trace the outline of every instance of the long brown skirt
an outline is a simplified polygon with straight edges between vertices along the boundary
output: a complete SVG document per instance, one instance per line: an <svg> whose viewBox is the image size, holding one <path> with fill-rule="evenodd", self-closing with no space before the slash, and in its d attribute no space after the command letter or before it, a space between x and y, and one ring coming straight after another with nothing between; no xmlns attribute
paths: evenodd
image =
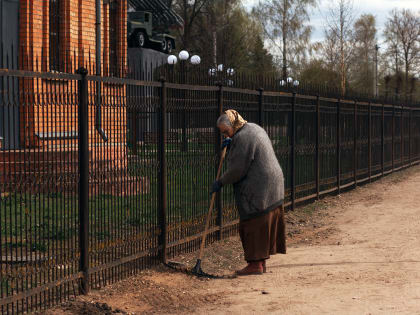
<svg viewBox="0 0 420 315"><path fill-rule="evenodd" d="M262 216L239 222L239 232L244 251L245 260L249 262L252 261L257 261L267 259L272 255L279 253L286 254L286 234L284 214L284 208L283 205L278 208Z"/></svg>

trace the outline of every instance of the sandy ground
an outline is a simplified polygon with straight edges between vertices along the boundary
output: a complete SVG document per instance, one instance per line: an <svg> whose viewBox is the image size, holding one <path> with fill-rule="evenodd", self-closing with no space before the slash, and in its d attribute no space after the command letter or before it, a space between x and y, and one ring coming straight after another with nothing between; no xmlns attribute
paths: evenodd
<svg viewBox="0 0 420 315"><path fill-rule="evenodd" d="M273 256L268 262L268 272L264 275L215 280L199 279L160 267L145 271L139 275L77 299L47 312L49 314L109 314L113 313L128 314L280 314L420 314L420 209L420 165L335 197L329 197L312 205L307 206L287 215L289 243L288 254ZM203 267L207 272L228 273L244 265L239 239L233 238L207 248ZM178 257L183 261L193 265L195 253Z"/></svg>

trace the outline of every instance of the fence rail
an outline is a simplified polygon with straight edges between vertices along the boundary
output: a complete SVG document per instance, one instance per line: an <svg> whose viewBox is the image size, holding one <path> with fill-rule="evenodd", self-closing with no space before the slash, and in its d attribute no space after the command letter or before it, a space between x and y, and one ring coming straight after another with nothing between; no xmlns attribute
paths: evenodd
<svg viewBox="0 0 420 315"><path fill-rule="evenodd" d="M0 153L0 230L1 262L0 305L2 314L17 313L45 308L78 294L119 280L183 252L190 252L198 249L209 199L209 188L215 176L220 152L221 136L214 126L217 117L227 108L237 109L248 121L262 125L269 135L285 175L285 206L292 210L301 202L312 200L329 193L337 193L418 163L420 159L420 107L397 104L342 99L325 95L307 95L300 91L253 90L222 86L198 85L92 76L83 68L75 74L46 73L0 69L0 135L2 142ZM231 187L226 187L217 197L210 228L209 244L236 233L238 221Z"/></svg>

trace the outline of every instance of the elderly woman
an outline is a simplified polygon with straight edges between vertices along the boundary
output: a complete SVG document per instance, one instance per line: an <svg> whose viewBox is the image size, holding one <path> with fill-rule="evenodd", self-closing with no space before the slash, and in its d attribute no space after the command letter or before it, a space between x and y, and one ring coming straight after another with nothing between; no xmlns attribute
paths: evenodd
<svg viewBox="0 0 420 315"><path fill-rule="evenodd" d="M266 271L265 262L271 255L279 253L286 254L284 211L283 205L284 193L284 180L283 173L275 154L270 140L265 130L256 124L247 122L235 110L228 110L217 119L217 127L226 138L223 142L223 146L228 146L227 169L218 180L213 183L212 192L219 192L223 185L233 184L236 203L240 215L239 231L245 258L248 264L245 268L236 271L236 275L250 275L261 274Z"/></svg>

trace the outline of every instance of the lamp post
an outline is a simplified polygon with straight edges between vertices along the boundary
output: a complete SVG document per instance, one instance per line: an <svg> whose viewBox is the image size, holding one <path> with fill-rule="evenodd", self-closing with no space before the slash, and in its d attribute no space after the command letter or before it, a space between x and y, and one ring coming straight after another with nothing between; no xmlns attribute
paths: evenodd
<svg viewBox="0 0 420 315"><path fill-rule="evenodd" d="M295 90L300 84L301 83L297 80L292 78L293 77L288 77L286 80L282 79L279 81L279 85L282 87L289 87L287 88L293 87Z"/></svg>
<svg viewBox="0 0 420 315"><path fill-rule="evenodd" d="M295 89L299 86L300 82L299 81L295 79L295 81L292 77L288 77L286 80L282 79L279 81L279 85L282 87L287 87L289 90L291 85L293 88L293 92L295 92ZM293 94L292 103L292 107L294 107L294 106L295 98L295 94ZM292 132L290 135L290 136L292 140L294 136ZM295 114L292 114L293 118L294 117L293 115ZM291 119L294 121L294 118ZM294 111L294 108L293 109L292 111ZM287 121L287 116L286 119ZM292 124L293 126L293 123Z"/></svg>
<svg viewBox="0 0 420 315"><path fill-rule="evenodd" d="M222 85L233 86L234 82L232 78L235 74L235 69L231 67L230 67L225 70L224 71L225 67L223 64L220 64L215 67L210 68L208 71L209 76L214 77L215 79L215 84L217 81L217 83Z"/></svg>
<svg viewBox="0 0 420 315"><path fill-rule="evenodd" d="M178 59L175 55L168 56L168 64L173 65L177 64L179 58L180 62L181 74L180 78L181 84L185 84L186 80L186 72L185 70L188 59L192 65L197 65L201 63L201 58L197 55L190 56L189 52L185 50L181 50L178 55ZM181 114L182 112L182 140L181 151L186 152L188 151L187 128L186 109L186 100L185 96L186 96L185 90L182 90L182 100L183 104Z"/></svg>
<svg viewBox="0 0 420 315"><path fill-rule="evenodd" d="M379 84L378 83L378 51L380 47L376 44L375 47L375 72L374 89L374 96L377 97L378 97L379 93L378 88Z"/></svg>

